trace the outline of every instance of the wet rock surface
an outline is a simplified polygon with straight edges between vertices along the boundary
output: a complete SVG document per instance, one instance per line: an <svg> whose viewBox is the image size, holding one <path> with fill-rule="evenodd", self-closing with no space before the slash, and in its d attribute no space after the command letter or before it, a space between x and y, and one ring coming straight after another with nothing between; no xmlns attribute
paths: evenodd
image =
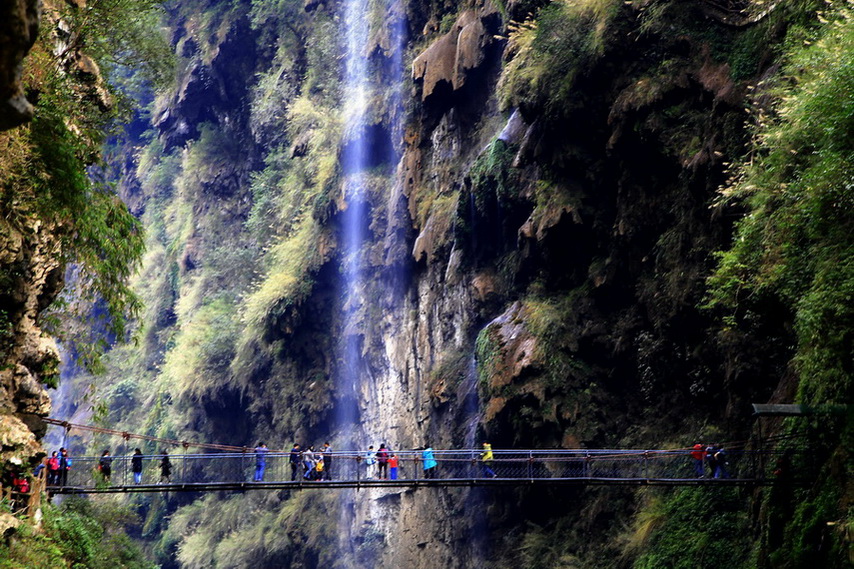
<svg viewBox="0 0 854 569"><path fill-rule="evenodd" d="M422 100L425 100L433 94L442 82L455 91L460 89L465 85L471 71L478 69L484 62L487 56L485 50L494 40L485 23L493 19L494 13L483 14L469 10L461 13L451 30L432 44L414 60L412 68L412 79L422 83Z"/></svg>
<svg viewBox="0 0 854 569"><path fill-rule="evenodd" d="M38 33L41 4L40 0L7 0L0 5L0 131L13 128L30 120L33 115L33 108L25 96L21 82L23 60L36 40Z"/></svg>

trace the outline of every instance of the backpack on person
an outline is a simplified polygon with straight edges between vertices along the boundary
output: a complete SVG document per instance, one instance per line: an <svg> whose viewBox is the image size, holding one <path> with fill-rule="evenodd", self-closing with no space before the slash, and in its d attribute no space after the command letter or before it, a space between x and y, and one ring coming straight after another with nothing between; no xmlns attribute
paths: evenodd
<svg viewBox="0 0 854 569"><path fill-rule="evenodd" d="M60 466L59 465L59 459L56 457L51 457L48 462L48 466L49 470L55 471L59 470Z"/></svg>

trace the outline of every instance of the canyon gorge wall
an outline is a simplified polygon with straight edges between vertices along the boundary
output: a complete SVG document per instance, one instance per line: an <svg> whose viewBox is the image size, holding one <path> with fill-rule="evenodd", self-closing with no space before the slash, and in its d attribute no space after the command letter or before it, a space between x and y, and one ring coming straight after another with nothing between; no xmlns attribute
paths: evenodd
<svg viewBox="0 0 854 569"><path fill-rule="evenodd" d="M700 2L366 2L363 36L351 56L366 62L357 122L348 121L346 108L355 99L343 77L345 3L308 1L222 3L196 0L168 5L169 41L177 57L174 85L158 94L111 145L120 196L145 229L145 254L131 286L145 303L135 322L139 342L111 347L96 393L109 425L154 436L286 449L294 442L448 448L492 443L495 448L686 448L698 441L748 441L755 433L751 402L841 403L850 398L843 334L826 367L844 370L818 388L800 379L803 338L796 292L743 294L728 305L724 253L751 236L737 233L749 201L722 198L738 191L734 166L754 152L755 130L777 106L783 47L816 33L815 7L789 3L765 6ZM435 489L194 497L130 501L144 518L142 535L163 567L291 566L296 567L657 567L699 551L739 567L842 566L847 542L825 522L844 509L847 421L826 426L829 437L816 450L835 491L818 485L799 497L828 503L810 513L796 508L795 490L639 491L624 489ZM59 262L30 300L31 321L59 290ZM707 537L678 548L679 522ZM829 328L844 331L851 310L837 309ZM348 243L348 213L359 212L358 240ZM367 157L355 167L345 158L358 147ZM790 526L781 512L814 520ZM785 506L771 507L768 500L789 493ZM84 386L90 377L81 373L68 384ZM849 212L850 195L835 206ZM795 565L773 555L786 550Z"/></svg>

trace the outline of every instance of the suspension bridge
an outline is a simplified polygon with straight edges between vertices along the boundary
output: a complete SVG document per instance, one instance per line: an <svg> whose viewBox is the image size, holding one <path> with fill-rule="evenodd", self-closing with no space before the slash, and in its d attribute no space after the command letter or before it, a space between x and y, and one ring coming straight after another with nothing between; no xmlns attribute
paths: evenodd
<svg viewBox="0 0 854 569"><path fill-rule="evenodd" d="M380 468L370 464L365 450L328 451L323 453L324 469L318 474L302 455L293 456L289 450L266 450L260 453L253 448L166 439L49 419L47 423L65 428L93 431L122 437L126 443L132 439L180 447L181 453L139 455L136 470L132 454L109 456L109 476L100 467L102 456L72 456L72 467L61 477L51 476L46 480L48 492L57 494L247 491L255 490L356 488L483 487L578 485L650 485L673 486L722 485L763 485L773 483L779 473L783 453L774 450L746 449L743 443L725 447L725 458L717 478L705 461L698 463L692 455L693 448L663 449L494 449L489 460L483 460L482 449L437 449L430 452L436 466L429 469L423 449L395 449L397 468ZM198 447L206 452L188 453L189 447ZM168 472L164 472L164 460L168 461Z"/></svg>
<svg viewBox="0 0 854 569"><path fill-rule="evenodd" d="M757 485L770 483L774 477L758 471L763 465L775 462L769 453L754 451L729 452L722 476L714 479L709 471L700 478L687 449L671 450L495 450L493 460L482 461L479 449L433 450L436 466L425 471L422 451L397 451L398 465L396 474L372 472L378 465L369 466L363 453L349 451L324 453L325 470L307 478L308 471L301 460L292 467L290 453L265 453L263 479L255 480L258 460L254 452L157 455L142 455L141 482L134 484L133 455L111 457L109 477L97 468L102 457L74 457L66 480L47 485L50 492L60 494L133 493L183 491L201 492L220 491L383 487L387 488L568 485ZM171 469L169 476L162 476L161 465L167 455Z"/></svg>

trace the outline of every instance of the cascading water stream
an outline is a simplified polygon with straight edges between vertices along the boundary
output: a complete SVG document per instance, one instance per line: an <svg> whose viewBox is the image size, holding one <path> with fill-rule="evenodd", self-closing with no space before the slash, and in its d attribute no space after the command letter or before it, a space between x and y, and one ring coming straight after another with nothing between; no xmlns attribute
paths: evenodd
<svg viewBox="0 0 854 569"><path fill-rule="evenodd" d="M344 75L344 115L346 144L342 155L342 169L346 174L343 193L347 207L343 213L342 236L342 324L340 366L336 383L341 403L338 408L339 445L343 448L355 448L359 441L354 428L358 423L358 406L360 371L360 335L358 331L359 310L364 301L364 282L361 251L365 239L366 205L364 170L368 160L368 151L365 140L361 133L364 123L367 98L368 77L367 60L363 52L368 36L367 16L368 0L347 0L344 4L344 32L346 53Z"/></svg>
<svg viewBox="0 0 854 569"><path fill-rule="evenodd" d="M342 152L343 194L346 207L342 213L340 250L342 263L341 326L336 383L338 394L337 429L340 434L338 442L340 448L356 448L377 433L365 433L362 411L372 398L368 370L362 361L366 339L366 319L370 317L368 307L376 298L393 296L384 281L366 276L366 252L375 236L370 231L372 206L367 186L369 179L375 179L378 165L389 175L386 191L388 216L399 215L400 184L396 183L395 172L400 155L396 148L402 138L400 124L403 76L403 14L399 0L388 0L383 4L365 0L344 0L342 24L345 54L343 76L344 143ZM398 230L409 222L388 219L386 242L405 239ZM382 37L388 40L375 42L376 49L367 47L372 38ZM395 274L386 281L398 284L403 280ZM405 249L405 243L397 243L395 250ZM399 267L400 263L390 262L391 267ZM382 11L372 15L371 10Z"/></svg>
<svg viewBox="0 0 854 569"><path fill-rule="evenodd" d="M373 203L367 186L376 174L375 166L384 166L392 176L387 189L390 216L396 209L392 204L399 186L394 183L394 167L400 159L392 140L399 135L399 126L393 123L400 115L402 84L402 38L399 0L389 0L386 6L367 0L343 0L342 35L344 42L343 99L344 133L341 170L344 174L343 195L346 206L341 217L340 249L341 255L341 329L336 377L337 403L336 410L336 443L340 449L364 448L379 435L366 426L366 415L376 415L377 404L372 387L375 381L363 359L367 339L366 320L374 312L368 309L376 297L385 296L382 286L367 269L366 254L374 237L370 230ZM340 550L345 556L358 557L358 552L353 549L353 510L345 507L340 514ZM391 42L381 47L386 52L379 57L368 48L373 25L385 25ZM374 109L370 105L386 100L384 109ZM381 17L373 18L370 10L382 10ZM376 116L386 116L378 127ZM395 238L393 229L385 238ZM400 226L390 222L389 227Z"/></svg>

